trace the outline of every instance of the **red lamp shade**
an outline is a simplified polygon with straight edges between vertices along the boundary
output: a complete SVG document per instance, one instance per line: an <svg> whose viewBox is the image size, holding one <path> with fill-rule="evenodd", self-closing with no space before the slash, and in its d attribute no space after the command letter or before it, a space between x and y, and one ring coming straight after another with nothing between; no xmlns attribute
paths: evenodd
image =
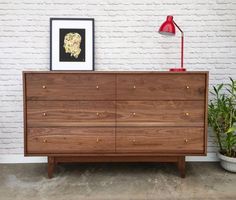
<svg viewBox="0 0 236 200"><path fill-rule="evenodd" d="M159 29L159 33L165 35L175 35L175 26L173 20L173 16L167 16L167 18L165 22L161 25Z"/></svg>

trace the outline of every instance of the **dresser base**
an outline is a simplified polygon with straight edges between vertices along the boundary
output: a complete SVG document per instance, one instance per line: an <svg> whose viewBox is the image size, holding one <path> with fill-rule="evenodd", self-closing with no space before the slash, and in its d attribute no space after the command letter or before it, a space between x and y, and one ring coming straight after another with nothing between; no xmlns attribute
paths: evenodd
<svg viewBox="0 0 236 200"><path fill-rule="evenodd" d="M180 175L183 179L185 176L185 156L73 156L58 156L52 157L54 156L49 156L48 159L48 178L52 178L53 177L53 173L57 164L62 163L66 163L87 162L167 162L165 163L173 162L177 164Z"/></svg>

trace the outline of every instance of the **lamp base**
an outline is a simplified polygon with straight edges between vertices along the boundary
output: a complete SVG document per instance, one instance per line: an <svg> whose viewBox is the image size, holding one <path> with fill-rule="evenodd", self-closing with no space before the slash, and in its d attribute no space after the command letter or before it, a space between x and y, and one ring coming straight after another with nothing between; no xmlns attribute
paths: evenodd
<svg viewBox="0 0 236 200"><path fill-rule="evenodd" d="M169 71L176 72L183 72L187 70L184 68L172 68L170 69L169 70Z"/></svg>

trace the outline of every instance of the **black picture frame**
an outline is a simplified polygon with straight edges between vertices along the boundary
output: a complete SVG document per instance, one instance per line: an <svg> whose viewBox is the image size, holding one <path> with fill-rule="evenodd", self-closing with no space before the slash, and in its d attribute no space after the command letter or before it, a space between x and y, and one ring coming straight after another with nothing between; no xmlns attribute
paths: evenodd
<svg viewBox="0 0 236 200"><path fill-rule="evenodd" d="M94 42L95 39L94 34L94 18L50 18L50 71L59 70L73 70L92 71L95 69ZM82 56L78 56L77 61L76 58L71 56L71 60L65 53L61 53L62 49L62 38L61 34L65 35L66 31L72 31L72 34L78 34L83 35L84 31L84 39L81 35L81 41L80 45L81 49L81 53L85 55ZM70 27L70 23L78 25L81 23L83 26ZM82 27L88 25L87 32L86 31L86 27ZM56 27L53 23L57 22ZM54 48L58 46L60 48ZM61 27L59 26L61 22ZM84 49L82 48L84 44ZM86 25L86 21L88 24ZM82 64L87 63L84 65Z"/></svg>

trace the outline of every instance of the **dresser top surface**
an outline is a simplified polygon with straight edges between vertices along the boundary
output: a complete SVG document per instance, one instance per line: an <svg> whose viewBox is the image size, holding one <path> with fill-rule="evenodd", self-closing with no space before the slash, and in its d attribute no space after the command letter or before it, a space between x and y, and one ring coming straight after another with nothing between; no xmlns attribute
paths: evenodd
<svg viewBox="0 0 236 200"><path fill-rule="evenodd" d="M23 71L23 74L29 73L30 74L35 74L33 73L40 74L61 74L65 73L69 74L71 73L76 74L207 74L210 72L206 71L191 71L179 72L161 71L80 71L74 70L76 71L69 70L71 71L65 70L61 70L59 71Z"/></svg>

